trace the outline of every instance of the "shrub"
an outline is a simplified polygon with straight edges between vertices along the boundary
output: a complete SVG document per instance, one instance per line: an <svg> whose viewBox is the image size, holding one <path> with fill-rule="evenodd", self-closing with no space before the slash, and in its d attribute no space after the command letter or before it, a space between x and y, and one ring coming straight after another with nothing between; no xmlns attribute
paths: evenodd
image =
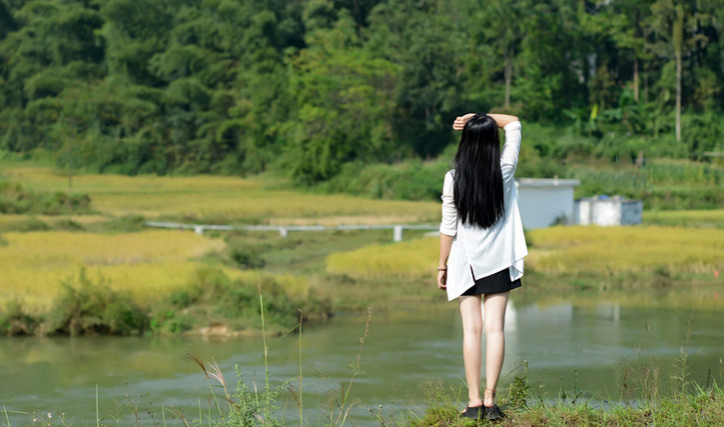
<svg viewBox="0 0 724 427"><path fill-rule="evenodd" d="M91 200L87 194L69 194L62 192L57 192L50 194L38 194L26 189L20 183L13 183L6 181L0 181L0 213L5 214L35 214L56 215L72 213L89 213Z"/></svg>
<svg viewBox="0 0 724 427"><path fill-rule="evenodd" d="M13 230L22 232L41 231L46 231L52 228L45 222L41 220L34 217L29 217L19 224Z"/></svg>
<svg viewBox="0 0 724 427"><path fill-rule="evenodd" d="M228 254L229 258L236 266L247 269L256 269L263 268L265 264L264 260L253 248L246 246L243 247L238 246L229 248Z"/></svg>
<svg viewBox="0 0 724 427"><path fill-rule="evenodd" d="M298 323L300 309L304 314L304 321L325 321L333 314L330 300L320 295L316 288L310 286L306 280L295 276L273 275L258 273L247 274L238 279L232 280L220 269L212 267L205 267L197 270L188 287L174 291L168 298L175 312L181 309L192 309L196 307L207 307L218 316L230 320L237 328L261 327L259 291L263 293L266 327L272 330L288 330ZM155 314L154 319L163 318L163 314Z"/></svg>
<svg viewBox="0 0 724 427"><path fill-rule="evenodd" d="M79 272L77 277L61 283L63 289L61 294L55 301L50 311L46 326L46 333L63 335L96 334L127 335L143 333L148 327L149 319L145 312L137 305L133 303L128 295L122 294L111 289L107 280L99 276L98 282L93 282L87 275L83 267Z"/></svg>
<svg viewBox="0 0 724 427"><path fill-rule="evenodd" d="M28 335L32 335L36 330L40 320L25 312L21 301L15 299L8 302L5 307L0 313L0 329L6 336Z"/></svg>
<svg viewBox="0 0 724 427"><path fill-rule="evenodd" d="M116 217L112 219L104 224L104 229L109 231L126 233L131 232L137 232L145 230L147 228L145 225L146 219L140 215L124 215L126 216Z"/></svg>

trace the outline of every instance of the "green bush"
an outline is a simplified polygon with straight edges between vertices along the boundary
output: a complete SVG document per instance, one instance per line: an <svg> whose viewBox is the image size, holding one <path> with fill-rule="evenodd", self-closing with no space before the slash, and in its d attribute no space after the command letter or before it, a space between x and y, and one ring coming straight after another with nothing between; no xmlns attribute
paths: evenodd
<svg viewBox="0 0 724 427"><path fill-rule="evenodd" d="M115 232L135 232L142 231L146 228L145 224L146 220L142 215L128 215L127 216L115 217L111 219L103 224L103 230Z"/></svg>
<svg viewBox="0 0 724 427"><path fill-rule="evenodd" d="M23 221L15 227L13 227L14 231L26 232L35 231L46 231L52 228L45 222L34 217L29 217Z"/></svg>
<svg viewBox="0 0 724 427"><path fill-rule="evenodd" d="M238 328L261 328L259 291L263 293L266 326L268 330L287 330L298 324L300 309L304 314L305 321L325 321L333 314L330 300L320 296L313 287L308 292L296 294L285 287L275 276L259 274L232 281L222 270L212 267L198 269L188 287L174 291L169 297L170 307L158 309L154 315L158 326L169 320L175 321L179 319L168 314L167 310L176 311L183 310L193 312L206 309L206 318L209 312L228 321Z"/></svg>
<svg viewBox="0 0 724 427"><path fill-rule="evenodd" d="M2 180L0 183L0 214L33 214L56 215L75 213L89 213L91 200L89 196L85 194L69 194L61 192L37 194L24 188L21 184Z"/></svg>
<svg viewBox="0 0 724 427"><path fill-rule="evenodd" d="M237 266L246 269L259 269L264 267L265 263L264 259L261 257L253 247L245 246L236 246L228 249L228 255L230 260Z"/></svg>
<svg viewBox="0 0 724 427"><path fill-rule="evenodd" d="M54 302L50 310L45 327L48 334L69 335L92 334L123 335L139 334L148 329L149 320L147 314L126 295L116 292L109 287L107 281L101 277L94 283L87 275L85 269L81 269L76 277L62 283L62 293Z"/></svg>
<svg viewBox="0 0 724 427"><path fill-rule="evenodd" d="M39 319L25 312L21 302L17 300L11 300L6 305L2 311L0 311L0 329L6 336L30 335L34 334L40 322Z"/></svg>

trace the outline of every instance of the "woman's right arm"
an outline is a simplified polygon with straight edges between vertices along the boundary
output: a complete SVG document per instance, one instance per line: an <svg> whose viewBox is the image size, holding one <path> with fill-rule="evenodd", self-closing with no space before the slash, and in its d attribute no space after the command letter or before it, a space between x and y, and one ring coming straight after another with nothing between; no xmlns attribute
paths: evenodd
<svg viewBox="0 0 724 427"><path fill-rule="evenodd" d="M503 128L507 125L514 122L519 121L519 118L516 116L501 114L486 114L494 120L499 128Z"/></svg>

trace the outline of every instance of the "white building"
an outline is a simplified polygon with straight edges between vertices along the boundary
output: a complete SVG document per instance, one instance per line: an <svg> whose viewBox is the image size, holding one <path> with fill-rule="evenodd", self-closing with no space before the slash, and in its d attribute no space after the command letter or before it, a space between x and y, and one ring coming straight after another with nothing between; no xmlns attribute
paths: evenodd
<svg viewBox="0 0 724 427"><path fill-rule="evenodd" d="M615 226L616 225L633 225L642 223L643 202L635 200L627 200L620 196L609 197L607 196L599 196L591 198L583 198L576 201L574 209L574 223L582 225Z"/></svg>
<svg viewBox="0 0 724 427"><path fill-rule="evenodd" d="M524 228L528 229L543 228L556 224L572 224L574 217L574 187L580 185L580 181L571 179L544 179L522 178L515 181L518 192L518 203Z"/></svg>

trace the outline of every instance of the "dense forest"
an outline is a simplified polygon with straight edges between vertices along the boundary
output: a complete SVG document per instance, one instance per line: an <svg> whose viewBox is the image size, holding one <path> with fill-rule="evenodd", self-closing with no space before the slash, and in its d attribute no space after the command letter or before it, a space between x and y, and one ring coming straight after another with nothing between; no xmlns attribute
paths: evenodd
<svg viewBox="0 0 724 427"><path fill-rule="evenodd" d="M218 173L247 175L272 170L288 173L299 184L327 182L352 165L435 158L455 140L449 126L456 115L471 111L507 111L549 132L535 144L538 156L564 160L571 156L635 162L643 156L706 160L707 152L724 150L724 7L719 0L73 0L0 0L0 150L25 153L40 149L53 153L60 165L123 173ZM555 135L563 133L588 144L558 143Z"/></svg>

